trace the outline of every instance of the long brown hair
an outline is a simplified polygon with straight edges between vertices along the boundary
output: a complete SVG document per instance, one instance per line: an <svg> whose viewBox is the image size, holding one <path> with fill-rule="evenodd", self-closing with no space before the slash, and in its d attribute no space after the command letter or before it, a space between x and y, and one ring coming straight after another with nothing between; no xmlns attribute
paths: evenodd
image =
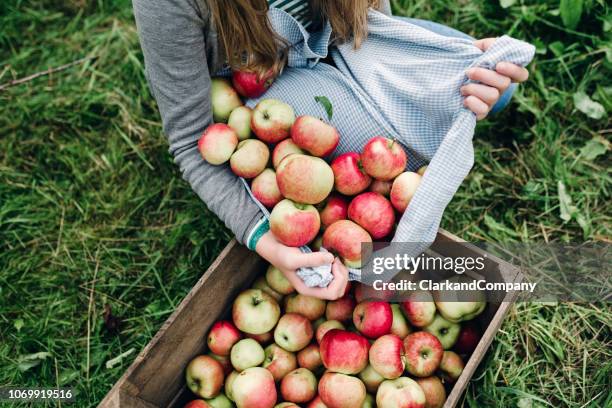
<svg viewBox="0 0 612 408"><path fill-rule="evenodd" d="M208 0L213 20L219 39L220 45L225 52L228 63L232 68L257 71L262 74L271 69L276 74L281 70L285 60L286 48L284 41L275 34L267 18L268 0ZM367 11L369 7L378 7L381 0L309 0L312 20L321 23L329 21L333 30L334 40L339 43L353 41L355 48L359 47L367 36Z"/></svg>

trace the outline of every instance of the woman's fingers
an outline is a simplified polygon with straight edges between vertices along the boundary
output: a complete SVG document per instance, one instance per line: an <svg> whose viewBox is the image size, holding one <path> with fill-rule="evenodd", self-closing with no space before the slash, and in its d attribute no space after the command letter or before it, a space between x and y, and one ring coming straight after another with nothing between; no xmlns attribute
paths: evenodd
<svg viewBox="0 0 612 408"><path fill-rule="evenodd" d="M490 109L489 105L484 102L475 96L471 95L466 97L464 101L464 105L476 115L478 120L483 119L488 113Z"/></svg>
<svg viewBox="0 0 612 408"><path fill-rule="evenodd" d="M473 95L481 100L491 107L499 100L500 94L499 90L493 87L475 83L471 83L466 85L461 88L461 94L465 96Z"/></svg>
<svg viewBox="0 0 612 408"><path fill-rule="evenodd" d="M512 82L524 82L529 78L529 73L527 69L518 65L512 63L506 62L501 62L496 65L496 72L502 75L510 78Z"/></svg>
<svg viewBox="0 0 612 408"><path fill-rule="evenodd" d="M475 40L474 45L483 51L485 51L495 42L497 38L484 38L486 39Z"/></svg>
<svg viewBox="0 0 612 408"><path fill-rule="evenodd" d="M292 263L291 265L292 269L298 269L302 267L316 267L331 264L334 260L333 254L324 252L314 252L310 253L300 253L293 256L291 261Z"/></svg>
<svg viewBox="0 0 612 408"><path fill-rule="evenodd" d="M488 85L497 89L501 95L511 84L511 78L507 76L502 75L494 71L484 68L470 68L467 72L468 78L474 81L480 82L481 84Z"/></svg>

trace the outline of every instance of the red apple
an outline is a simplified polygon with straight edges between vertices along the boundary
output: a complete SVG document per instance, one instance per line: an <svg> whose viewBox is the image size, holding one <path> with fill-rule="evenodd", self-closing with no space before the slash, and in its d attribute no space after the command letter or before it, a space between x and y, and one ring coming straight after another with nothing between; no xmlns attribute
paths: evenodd
<svg viewBox="0 0 612 408"><path fill-rule="evenodd" d="M297 313L302 315L311 321L317 320L324 315L326 307L326 302L323 300L315 297L298 294L293 294L295 295L288 296L286 300L285 313Z"/></svg>
<svg viewBox="0 0 612 408"><path fill-rule="evenodd" d="M222 123L217 123L209 126L203 133L198 142L198 149L203 159L210 164L215 165L219 165L228 161L232 155L238 144L238 138L234 130Z"/></svg>
<svg viewBox="0 0 612 408"><path fill-rule="evenodd" d="M319 214L315 207L311 205L298 203L285 198L277 204L272 210L269 221L271 231L278 240L285 245L293 247L299 247L307 244L315 238L320 228L320 221Z"/></svg>
<svg viewBox="0 0 612 408"><path fill-rule="evenodd" d="M370 348L369 353L369 362L373 369L386 379L394 379L400 377L404 370L405 366L403 345L401 337L391 334L387 334L376 339Z"/></svg>
<svg viewBox="0 0 612 408"><path fill-rule="evenodd" d="M295 290L293 286L281 271L273 265L269 265L265 277L266 281L271 288L277 292L283 295L287 295L293 293Z"/></svg>
<svg viewBox="0 0 612 408"><path fill-rule="evenodd" d="M315 336L318 343L320 344L322 339L327 332L333 329L339 329L343 330L345 329L344 325L340 322L336 320L327 320L322 323L317 327Z"/></svg>
<svg viewBox="0 0 612 408"><path fill-rule="evenodd" d="M190 362L186 369L186 379L187 387L195 394L203 398L211 398L219 394L224 382L224 373L223 368L219 362L209 356L199 355Z"/></svg>
<svg viewBox="0 0 612 408"><path fill-rule="evenodd" d="M366 173L374 178L385 181L391 180L404 171L407 163L407 156L400 143L394 140L379 136L373 138L365 145L361 156L363 167Z"/></svg>
<svg viewBox="0 0 612 408"><path fill-rule="evenodd" d="M230 354L231 347L242 338L242 336L236 327L229 321L217 321L212 327L207 338L207 344L210 351L221 356L226 356Z"/></svg>
<svg viewBox="0 0 612 408"><path fill-rule="evenodd" d="M346 195L355 195L365 190L370 184L372 180L365 172L362 167L360 154L353 152L349 152L340 155L332 161L331 165L334 176L334 186L337 191Z"/></svg>
<svg viewBox="0 0 612 408"><path fill-rule="evenodd" d="M214 408L210 405L204 400L198 399L200 400L195 400L191 401L184 406L184 408Z"/></svg>
<svg viewBox="0 0 612 408"><path fill-rule="evenodd" d="M244 291L235 299L232 310L232 319L237 328L246 333L255 334L262 334L271 330L276 324L280 316L280 308L276 300L266 293L258 289L248 289Z"/></svg>
<svg viewBox="0 0 612 408"><path fill-rule="evenodd" d="M317 392L317 379L311 371L305 368L298 368L287 374L282 380L280 387L281 394L284 400L295 403L305 403L313 399Z"/></svg>
<svg viewBox="0 0 612 408"><path fill-rule="evenodd" d="M476 325L472 322L468 322L462 327L458 338L453 348L457 353L469 355L474 351L478 344L480 340L481 336L480 331Z"/></svg>
<svg viewBox="0 0 612 408"><path fill-rule="evenodd" d="M296 313L287 313L280 318L274 331L274 335L275 343L288 351L295 352L301 350L309 344L313 337L313 330L310 321L305 317Z"/></svg>
<svg viewBox="0 0 612 408"><path fill-rule="evenodd" d="M388 236L391 232L395 223L395 214L391 203L379 193L371 192L366 192L360 194L353 199L350 204L348 210L348 217L366 230L370 234L373 239L379 239Z"/></svg>
<svg viewBox="0 0 612 408"><path fill-rule="evenodd" d="M434 376L424 378L420 378L416 380L423 392L425 396L426 401L425 408L442 408L446 400L446 392L444 386L438 377Z"/></svg>
<svg viewBox="0 0 612 408"><path fill-rule="evenodd" d="M260 73L247 71L233 71L232 76L232 82L235 89L241 96L252 99L257 98L264 94L274 81L274 74L272 70L270 70L262 75Z"/></svg>
<svg viewBox="0 0 612 408"><path fill-rule="evenodd" d="M310 408L328 408L322 400L320 396L318 395L305 407Z"/></svg>
<svg viewBox="0 0 612 408"><path fill-rule="evenodd" d="M211 102L213 114L213 120L216 122L221 122L226 123L232 111L236 108L243 105L241 99L228 80L224 78L213 78L211 81Z"/></svg>
<svg viewBox="0 0 612 408"><path fill-rule="evenodd" d="M347 267L360 268L362 264L362 244L372 243L372 239L366 230L361 227L357 224L349 220L339 220L327 227L323 235L323 247L332 252L336 253Z"/></svg>
<svg viewBox="0 0 612 408"><path fill-rule="evenodd" d="M389 303L384 301L367 300L357 305L353 313L353 322L358 331L368 338L374 339L384 335L390 333L393 320L393 314Z"/></svg>
<svg viewBox="0 0 612 408"><path fill-rule="evenodd" d="M264 169L260 174L253 179L251 186L251 190L255 198L268 208L272 208L283 199L277 184L275 171L271 169Z"/></svg>
<svg viewBox="0 0 612 408"><path fill-rule="evenodd" d="M292 139L285 139L278 143L274 149L273 148L272 159L273 167L276 169L282 160L287 156L291 154L304 154L305 152L301 149L294 143Z"/></svg>
<svg viewBox="0 0 612 408"><path fill-rule="evenodd" d="M327 227L337 221L347 219L348 213L348 202L342 197L336 194L332 194L324 201L324 205L320 212L321 223L323 230Z"/></svg>
<svg viewBox="0 0 612 408"><path fill-rule="evenodd" d="M239 143L236 150L232 155L230 159L230 166L233 172L240 177L249 179L258 176L265 168L269 159L269 148L262 142L255 139L247 139Z"/></svg>
<svg viewBox="0 0 612 408"><path fill-rule="evenodd" d="M327 332L322 339L320 345L321 358L325 367L330 371L346 374L356 374L363 370L368 364L368 358L369 344L367 340L358 334L343 330L333 329Z"/></svg>
<svg viewBox="0 0 612 408"><path fill-rule="evenodd" d="M376 403L378 408L424 408L426 402L425 395L418 384L412 379L408 377L400 377L396 379L384 381L379 387L376 396Z"/></svg>
<svg viewBox="0 0 612 408"><path fill-rule="evenodd" d="M403 213L407 208L419 185L422 177L416 173L410 172L404 172L397 177L393 182L393 183L390 195L390 199L393 206L398 212Z"/></svg>
<svg viewBox="0 0 612 408"><path fill-rule="evenodd" d="M355 287L354 294L355 300L359 303L369 299L374 300L384 300L386 301L392 298L395 292L390 290L377 290L370 286L366 285L362 283L358 283Z"/></svg>
<svg viewBox="0 0 612 408"><path fill-rule="evenodd" d="M318 387L318 392L321 399L325 405L330 408L357 408L362 406L366 396L366 391L365 386L358 378L340 373L326 372L320 379Z"/></svg>
<svg viewBox="0 0 612 408"><path fill-rule="evenodd" d="M275 406L277 399L277 395L274 378L270 372L264 368L260 367L251 367L243 371L237 375L231 387L234 399L238 407L245 408L271 408Z"/></svg>
<svg viewBox="0 0 612 408"><path fill-rule="evenodd" d="M229 356L223 356L215 354L209 351L206 355L214 359L220 363L223 369L224 373L224 375L227 375L234 370L230 360Z"/></svg>
<svg viewBox="0 0 612 408"><path fill-rule="evenodd" d="M291 106L279 100L273 99L264 99L255 106L251 122L251 129L259 139L267 143L276 143L288 137L290 129L295 120L295 114Z"/></svg>
<svg viewBox="0 0 612 408"><path fill-rule="evenodd" d="M392 181L374 180L373 180L368 189L368 191L370 191L378 193L386 197L389 197L392 186Z"/></svg>
<svg viewBox="0 0 612 408"><path fill-rule="evenodd" d="M368 364L365 369L361 371L358 375L359 377L365 385L368 392L372 393L376 393L377 390L380 384L386 379L374 369L371 364Z"/></svg>
<svg viewBox="0 0 612 408"><path fill-rule="evenodd" d="M462 373L465 366L463 361L460 356L456 353L452 351L444 351L439 367L442 374L441 375L444 380L449 383L453 383L459 378Z"/></svg>
<svg viewBox="0 0 612 408"><path fill-rule="evenodd" d="M412 331L406 320L406 319L402 312L399 304L391 304L391 307L393 315L393 320L391 329L391 333L396 335L403 339L405 337L412 332Z"/></svg>
<svg viewBox="0 0 612 408"><path fill-rule="evenodd" d="M404 313L410 324L416 327L424 327L430 324L434 320L436 312L436 307L431 293L427 291L415 291L410 293L407 300L401 303L401 306Z"/></svg>
<svg viewBox="0 0 612 408"><path fill-rule="evenodd" d="M315 371L322 366L322 362L318 345L314 344L311 344L298 352L297 357L298 365L307 369L314 372Z"/></svg>
<svg viewBox="0 0 612 408"><path fill-rule="evenodd" d="M297 118L294 123L291 129L291 139L301 148L305 150L314 156L321 157L327 156L333 152L337 146L339 141L339 135L336 129L332 126L313 116L305 115Z"/></svg>
<svg viewBox="0 0 612 408"><path fill-rule="evenodd" d="M404 340L404 349L406 364L406 370L411 374L418 377L427 377L433 374L440 364L444 351L440 342L435 336L429 333L420 331L410 334Z"/></svg>
<svg viewBox="0 0 612 408"><path fill-rule="evenodd" d="M265 358L262 366L268 370L272 374L275 381L279 381L288 373L297 368L297 363L296 356L292 353L273 343L265 348Z"/></svg>
<svg viewBox="0 0 612 408"><path fill-rule="evenodd" d="M251 338L255 340L263 346L264 345L271 343L273 339L273 333L274 332L270 331L265 333L259 334L250 334L246 333L245 336L249 338Z"/></svg>
<svg viewBox="0 0 612 408"><path fill-rule="evenodd" d="M334 176L331 168L323 159L316 157L299 154L291 154L283 159L280 163L277 169L277 182L282 195L287 198L300 203L311 204L317 204L323 201L329 194L333 188Z"/></svg>
<svg viewBox="0 0 612 408"><path fill-rule="evenodd" d="M246 106L241 106L234 109L229 116L228 122L228 126L233 129L236 133L240 141L248 139L251 135L251 130L250 126L252 115L252 109Z"/></svg>
<svg viewBox="0 0 612 408"><path fill-rule="evenodd" d="M341 298L327 303L326 311L325 315L327 320L336 320L342 322L350 321L352 318L353 311L356 305L355 301L352 297L348 296L344 296Z"/></svg>

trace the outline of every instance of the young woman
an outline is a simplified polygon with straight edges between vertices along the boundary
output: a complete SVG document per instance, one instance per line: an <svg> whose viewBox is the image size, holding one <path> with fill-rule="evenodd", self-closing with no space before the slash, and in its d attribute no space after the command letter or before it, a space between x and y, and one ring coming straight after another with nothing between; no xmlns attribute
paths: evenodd
<svg viewBox="0 0 612 408"><path fill-rule="evenodd" d="M267 222L239 179L225 166L212 166L202 160L197 149L197 142L204 129L212 122L210 98L210 77L227 69L253 70L262 73L272 70L277 77L275 86L290 76L294 85L284 87L282 99L289 102L303 93L317 95L322 92L308 89L313 77L320 76L327 95L335 96L335 82L343 82L342 74L334 67L326 48L351 43L356 52L368 37L368 11L373 8L390 16L389 0L132 0L145 61L147 79L160 110L170 149L185 178L204 202L235 234L237 238L283 272L300 293L327 299L335 299L343 295L348 279L348 272L341 262L328 253L319 252L304 254L298 249L284 246L267 230ZM466 73L473 82L463 87L464 105L480 119L506 105L513 90L512 82L523 82L529 75L521 66L502 62L493 69L473 68ZM306 62L299 67L293 67L287 55L290 42L273 28L269 16L273 12L291 25L287 32L304 38ZM384 129L377 128L362 115L355 115L351 130L357 129L361 137L343 138L339 147L340 152L351 150L358 151L374 135L372 128L384 135ZM332 264L334 279L327 288L308 288L294 272L302 267ZM444 26L422 20L408 19L412 23L444 36L462 37L466 35ZM483 39L473 43L485 51L496 39ZM351 104L350 95L341 97L343 104ZM341 135L348 133L348 129L339 129ZM304 87L299 86L302 76Z"/></svg>

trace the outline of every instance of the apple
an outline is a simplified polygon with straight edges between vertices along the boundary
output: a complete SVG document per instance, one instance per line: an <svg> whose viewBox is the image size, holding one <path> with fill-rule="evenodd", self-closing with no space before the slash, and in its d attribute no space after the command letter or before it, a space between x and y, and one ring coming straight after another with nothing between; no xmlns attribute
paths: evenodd
<svg viewBox="0 0 612 408"><path fill-rule="evenodd" d="M434 320L430 324L423 328L423 330L436 336L439 340L445 350L452 348L457 340L461 329L460 324L451 322L447 320L439 314L436 314Z"/></svg>
<svg viewBox="0 0 612 408"><path fill-rule="evenodd" d="M296 352L307 346L313 338L313 331L311 323L307 318L300 314L294 313L286 313L285 315L281 316L274 331L274 335L275 343L288 351Z"/></svg>
<svg viewBox="0 0 612 408"><path fill-rule="evenodd" d="M323 236L323 247L332 252L336 253L347 267L356 268L360 268L362 264L362 244L372 243L372 239L368 232L357 224L349 220L341 220L335 222L325 229Z"/></svg>
<svg viewBox="0 0 612 408"><path fill-rule="evenodd" d="M234 400L239 408L271 408L275 406L277 399L277 395L274 378L270 372L264 368L260 367L251 367L243 371L237 375L231 386L233 394Z"/></svg>
<svg viewBox="0 0 612 408"><path fill-rule="evenodd" d="M372 180L369 175L366 174L362 167L361 156L355 152L350 152L339 155L332 161L331 166L334 176L334 186L337 191L345 195L355 195L365 190L370 184Z"/></svg>
<svg viewBox="0 0 612 408"><path fill-rule="evenodd" d="M404 172L397 177L393 182L390 194L390 199L393 206L398 212L403 213L407 208L419 185L422 177L416 173L410 172Z"/></svg>
<svg viewBox="0 0 612 408"><path fill-rule="evenodd" d="M369 299L378 300L388 300L392 298L395 292L391 290L377 290L370 286L362 283L358 283L355 287L354 294L355 300L359 303Z"/></svg>
<svg viewBox="0 0 612 408"><path fill-rule="evenodd" d="M324 365L329 371L347 374L356 374L363 370L368 364L368 353L370 345L366 339L358 334L347 331L338 329L331 329L321 338L320 349L321 358Z"/></svg>
<svg viewBox="0 0 612 408"><path fill-rule="evenodd" d="M373 395L367 394L366 395L366 396L363 403L362 402L361 408L376 408L374 397L371 396Z"/></svg>
<svg viewBox="0 0 612 408"><path fill-rule="evenodd" d="M401 377L391 380L386 380L380 385L376 394L376 403L378 408L424 408L426 401L425 395L418 384L412 379L408 377Z"/></svg>
<svg viewBox="0 0 612 408"><path fill-rule="evenodd" d="M234 130L239 140L242 141L248 139L251 135L251 130L250 126L252 115L252 109L246 106L241 106L234 109L229 116L228 121L228 126Z"/></svg>
<svg viewBox="0 0 612 408"><path fill-rule="evenodd" d="M426 166L428 165L422 166L415 172L421 176L423 176L425 172L426 171L428 166Z"/></svg>
<svg viewBox="0 0 612 408"><path fill-rule="evenodd" d="M281 161L277 168L277 182L282 195L287 198L301 203L310 204L317 204L323 201L329 194L333 188L334 180L334 175L330 166L321 158L299 154L290 154Z"/></svg>
<svg viewBox="0 0 612 408"><path fill-rule="evenodd" d="M395 222L395 214L392 205L385 197L378 193L372 192L365 192L356 196L351 202L348 208L348 217L366 230L373 239L379 239L388 236L393 229Z"/></svg>
<svg viewBox="0 0 612 408"><path fill-rule="evenodd" d="M401 338L393 334L388 334L377 338L371 346L369 352L369 362L373 369L386 379L394 379L400 377L404 371L405 365L403 343Z"/></svg>
<svg viewBox="0 0 612 408"><path fill-rule="evenodd" d="M291 129L291 138L297 146L311 154L318 157L324 157L330 155L336 148L339 142L339 132L332 126L315 117L308 115L303 115L296 119Z"/></svg>
<svg viewBox="0 0 612 408"><path fill-rule="evenodd" d="M283 199L282 195L280 192L276 179L276 174L274 170L266 168L257 176L253 180L251 184L251 190L255 198L268 208L272 208Z"/></svg>
<svg viewBox="0 0 612 408"><path fill-rule="evenodd" d="M264 99L257 104L254 108L251 123L251 129L259 139L267 143L276 143L288 137L290 129L295 120L295 114L291 106L279 100L273 99Z"/></svg>
<svg viewBox="0 0 612 408"><path fill-rule="evenodd" d="M406 319L402 312L399 304L393 303L391 306L393 318L391 329L391 333L396 335L403 339L405 337L412 332L412 331L406 320Z"/></svg>
<svg viewBox="0 0 612 408"><path fill-rule="evenodd" d="M226 377L225 382L225 386L224 390L227 397L232 401L234 401L233 393L232 392L231 388L233 384L234 380L235 380L239 373L237 371L233 371Z"/></svg>
<svg viewBox="0 0 612 408"><path fill-rule="evenodd" d="M348 215L348 202L344 198L337 194L332 194L324 201L324 205L320 211L321 225L324 230L327 227L337 221L347 219Z"/></svg>
<svg viewBox="0 0 612 408"><path fill-rule="evenodd" d="M317 379L311 371L305 368L298 368L289 373L282 379L280 387L281 394L284 400L295 403L305 403L311 400L316 396L317 390Z"/></svg>
<svg viewBox="0 0 612 408"><path fill-rule="evenodd" d="M361 407L366 397L366 391L365 386L358 378L340 373L327 372L319 379L318 392L324 404L330 408L354 408Z"/></svg>
<svg viewBox="0 0 612 408"><path fill-rule="evenodd" d="M228 161L232 155L238 144L238 137L233 129L226 125L221 123L216 123L207 127L198 142L198 149L203 159L210 164L215 165L219 165Z"/></svg>
<svg viewBox="0 0 612 408"><path fill-rule="evenodd" d="M319 214L315 207L311 205L298 203L288 199L284 199L277 204L272 210L269 221L271 231L278 240L285 245L293 247L299 247L307 244L315 238L320 228L320 221Z"/></svg>
<svg viewBox="0 0 612 408"><path fill-rule="evenodd" d="M272 342L273 340L273 333L274 332L270 331L265 333L259 334L245 334L247 338L251 338L255 340L260 344L263 346L268 344Z"/></svg>
<svg viewBox="0 0 612 408"><path fill-rule="evenodd" d="M347 295L338 299L327 303L325 315L327 319L331 321L336 320L342 322L346 322L352 320L353 311L356 305L355 299Z"/></svg>
<svg viewBox="0 0 612 408"><path fill-rule="evenodd" d="M212 408L233 408L234 406L233 404L225 394L221 393L215 397L211 399L206 400L207 404Z"/></svg>
<svg viewBox="0 0 612 408"><path fill-rule="evenodd" d="M361 157L363 167L366 173L372 177L379 180L388 181L393 179L405 170L407 162L407 155L398 141L379 136L373 138L364 146Z"/></svg>
<svg viewBox="0 0 612 408"><path fill-rule="evenodd" d="M361 371L358 375L359 377L365 385L368 392L372 393L376 393L377 390L380 384L386 379L374 369L371 364L368 364L365 369Z"/></svg>
<svg viewBox="0 0 612 408"><path fill-rule="evenodd" d="M386 197L389 197L392 186L392 181L377 180L373 180L368 189L368 191L375 192L380 194Z"/></svg>
<svg viewBox="0 0 612 408"><path fill-rule="evenodd" d="M314 372L322 366L322 362L318 345L314 344L311 344L298 352L297 357L298 365L309 370Z"/></svg>
<svg viewBox="0 0 612 408"><path fill-rule="evenodd" d="M414 291L409 293L408 298L406 301L401 302L401 306L404 313L410 324L416 327L425 327L433 321L436 313L436 306L433 300L431 293L427 291Z"/></svg>
<svg viewBox="0 0 612 408"><path fill-rule="evenodd" d="M479 342L481 337L481 333L478 327L473 322L469 322L464 324L461 330L457 340L453 348L453 350L460 354L464 354L468 355L472 353L477 346Z"/></svg>
<svg viewBox="0 0 612 408"><path fill-rule="evenodd" d="M248 139L240 142L237 147L236 151L232 155L230 159L230 166L235 175L248 179L253 178L257 176L265 169L269 159L269 148L262 142L255 139Z"/></svg>
<svg viewBox="0 0 612 408"><path fill-rule="evenodd" d="M254 334L262 334L271 330L276 324L280 316L280 308L276 300L262 290L256 289L247 289L241 293L234 301L232 309L232 319L237 328L245 333Z"/></svg>
<svg viewBox="0 0 612 408"><path fill-rule="evenodd" d="M265 277L266 281L271 288L277 292L283 295L287 295L293 293L295 290L293 286L281 271L273 265L269 265L267 269Z"/></svg>
<svg viewBox="0 0 612 408"><path fill-rule="evenodd" d="M315 238L310 244L310 249L311 247L312 251L320 251L322 247L322 234L318 234Z"/></svg>
<svg viewBox="0 0 612 408"><path fill-rule="evenodd" d="M416 380L417 384L421 387L426 399L425 408L442 408L446 400L446 392L444 386L438 377L434 376L424 378L420 378Z"/></svg>
<svg viewBox="0 0 612 408"><path fill-rule="evenodd" d="M406 365L406 370L411 374L417 377L427 377L433 374L440 364L444 350L439 340L433 334L421 331L408 335L404 340L404 350Z"/></svg>
<svg viewBox="0 0 612 408"><path fill-rule="evenodd" d="M327 407L318 394L306 407L309 408L327 408Z"/></svg>
<svg viewBox="0 0 612 408"><path fill-rule="evenodd" d="M336 320L328 320L317 326L315 338L320 345L322 339L327 332L333 329L339 329L343 330L345 329L344 325L340 322Z"/></svg>
<svg viewBox="0 0 612 408"><path fill-rule="evenodd" d="M211 398L219 394L224 382L224 375L223 368L219 362L209 356L204 355L200 355L191 360L186 369L186 379L187 387L195 394L203 398Z"/></svg>
<svg viewBox="0 0 612 408"><path fill-rule="evenodd" d="M243 105L243 104L238 94L227 79L223 78L212 78L211 83L211 100L213 115L213 120L216 122L221 122L226 123L232 111L236 108Z"/></svg>
<svg viewBox="0 0 612 408"><path fill-rule="evenodd" d="M274 73L271 69L262 75L260 73L249 71L243 71L235 70L232 74L232 82L235 89L241 96L252 99L257 98L264 94L274 81Z"/></svg>
<svg viewBox="0 0 612 408"><path fill-rule="evenodd" d="M233 345L242 338L242 336L237 328L229 321L224 320L214 323L207 337L207 343L208 347L211 352L221 356L226 356L230 354L230 351Z"/></svg>
<svg viewBox="0 0 612 408"><path fill-rule="evenodd" d="M311 321L317 320L324 315L326 307L326 303L324 300L314 297L301 294L295 294L287 297L285 309L285 313L297 313L302 315Z"/></svg>
<svg viewBox="0 0 612 408"><path fill-rule="evenodd" d="M191 401L184 406L184 408L212 408L212 406L208 404L205 400L199 399L200 400L195 400Z"/></svg>
<svg viewBox="0 0 612 408"><path fill-rule="evenodd" d="M300 408L299 406L294 403L290 402L283 402L278 404L273 408Z"/></svg>
<svg viewBox="0 0 612 408"><path fill-rule="evenodd" d="M389 303L384 301L371 300L367 300L358 304L354 310L353 315L353 322L358 331L368 338L374 339L386 334L390 333L393 319L392 311Z"/></svg>
<svg viewBox="0 0 612 408"><path fill-rule="evenodd" d="M229 356L230 355L224 356L218 355L208 351L207 356L208 356L214 359L220 363L223 369L224 375L228 375L233 369Z"/></svg>
<svg viewBox="0 0 612 408"><path fill-rule="evenodd" d="M240 372L248 368L258 366L264 361L265 357L264 350L258 342L250 338L239 340L232 348L230 357L232 365L235 369L235 370Z"/></svg>
<svg viewBox="0 0 612 408"><path fill-rule="evenodd" d="M298 367L296 357L297 356L274 343L265 348L265 359L262 366L271 372L275 381L279 381L288 373Z"/></svg>
<svg viewBox="0 0 612 408"><path fill-rule="evenodd" d="M444 291L434 291L433 296L436 306L440 314L449 321L459 323L459 322L471 320L483 312L486 306L486 298L484 293L478 290L466 292L464 291L456 291L446 290ZM462 275L456 275L444 281L452 283L468 283L472 281L472 278ZM468 301L463 300L466 297L470 297Z"/></svg>
<svg viewBox="0 0 612 408"><path fill-rule="evenodd" d="M440 361L439 369L441 372L444 380L449 383L454 383L460 376L465 366L463 361L460 356L456 353L452 351L444 351L441 362Z"/></svg>
<svg viewBox="0 0 612 408"><path fill-rule="evenodd" d="M282 160L287 156L291 154L304 154L305 152L300 148L296 145L292 139L285 139L278 143L273 150L272 156L272 160L273 166L276 169Z"/></svg>
<svg viewBox="0 0 612 408"><path fill-rule="evenodd" d="M259 289L263 291L269 295L273 298L278 302L282 301L283 295L277 292L270 287L267 282L264 276L259 276L255 281L252 286L253 289Z"/></svg>

